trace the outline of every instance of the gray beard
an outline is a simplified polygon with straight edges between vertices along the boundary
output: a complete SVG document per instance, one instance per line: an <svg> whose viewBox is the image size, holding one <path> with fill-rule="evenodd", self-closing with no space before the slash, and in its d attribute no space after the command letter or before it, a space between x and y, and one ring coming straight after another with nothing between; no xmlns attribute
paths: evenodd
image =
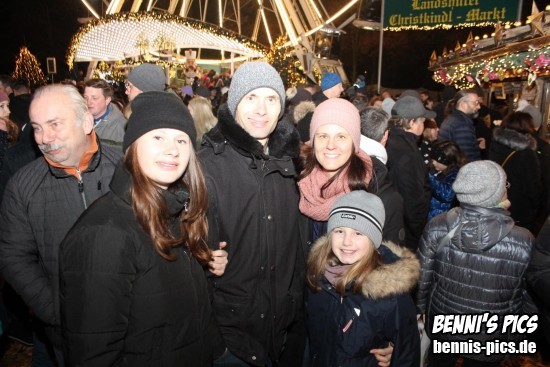
<svg viewBox="0 0 550 367"><path fill-rule="evenodd" d="M475 119L479 116L479 112L478 111L473 113L467 114L471 119Z"/></svg>

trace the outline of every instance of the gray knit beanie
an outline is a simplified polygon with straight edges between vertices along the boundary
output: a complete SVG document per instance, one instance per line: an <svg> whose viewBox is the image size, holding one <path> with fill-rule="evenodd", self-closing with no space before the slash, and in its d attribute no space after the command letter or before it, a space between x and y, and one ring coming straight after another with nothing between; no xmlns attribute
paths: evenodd
<svg viewBox="0 0 550 367"><path fill-rule="evenodd" d="M452 188L456 194L459 202L476 206L488 208L496 207L501 201L506 191L506 174L502 167L493 161L485 160L471 162L467 164L460 169Z"/></svg>
<svg viewBox="0 0 550 367"><path fill-rule="evenodd" d="M137 88L143 92L156 91L163 91L165 87L165 75L162 68L160 66L147 63L143 63L131 71L128 76L128 80Z"/></svg>
<svg viewBox="0 0 550 367"><path fill-rule="evenodd" d="M361 190L357 190L346 194L336 199L328 219L328 234L335 228L340 227L347 227L352 228L366 235L372 242L377 250L382 242L382 234L385 217L385 210L382 201L376 196Z"/></svg>
<svg viewBox="0 0 550 367"><path fill-rule="evenodd" d="M196 138L196 131L193 118L181 99L173 93L154 91L141 93L132 101L132 113L128 119L127 126L123 141L123 151L125 152L129 146L141 136L150 131L157 129L167 128L179 130L186 133L189 137L191 142L195 142Z"/></svg>
<svg viewBox="0 0 550 367"><path fill-rule="evenodd" d="M231 79L227 102L231 115L235 117L237 107L244 96L253 90L260 88L271 88L279 95L281 106L281 110L279 118L284 114L286 93L282 80L277 71L269 64L265 62L248 62L241 65L236 71Z"/></svg>

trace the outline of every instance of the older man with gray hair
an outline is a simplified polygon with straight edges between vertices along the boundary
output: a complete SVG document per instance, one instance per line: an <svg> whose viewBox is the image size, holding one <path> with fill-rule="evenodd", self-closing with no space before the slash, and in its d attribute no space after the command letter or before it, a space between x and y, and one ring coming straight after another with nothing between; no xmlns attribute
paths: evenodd
<svg viewBox="0 0 550 367"><path fill-rule="evenodd" d="M71 85L49 85L36 91L30 106L29 114L36 142L43 155L17 171L7 184L0 209L0 269L5 279L22 298L32 311L36 321L33 354L33 365L52 365L47 349L54 350L58 366L63 366L62 341L60 333L59 286L59 267L58 256L60 243L82 212L98 198L109 191L109 185L116 163L122 155L119 149L102 145L93 129L94 119L78 90ZM47 339L40 337L45 330Z"/></svg>

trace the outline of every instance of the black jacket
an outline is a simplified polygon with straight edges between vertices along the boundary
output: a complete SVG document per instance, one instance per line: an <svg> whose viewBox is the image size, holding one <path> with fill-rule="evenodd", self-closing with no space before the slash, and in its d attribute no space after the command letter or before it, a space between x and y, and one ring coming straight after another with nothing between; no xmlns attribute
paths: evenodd
<svg viewBox="0 0 550 367"><path fill-rule="evenodd" d="M434 315L445 314L482 314L486 312L498 315L521 314L532 309L531 300L527 293L524 277L530 260L532 247L534 240L532 234L524 228L516 226L506 210L498 208L482 208L464 204L434 218L428 223L421 239L419 251L421 270L417 305L421 312L426 314L426 330L431 334ZM482 330L480 333L466 334L438 333L430 337L442 341L467 341L471 339L483 342L497 339L501 341L517 340L525 336L520 334L503 334L499 332L488 334ZM496 354L489 356L481 353L468 358L483 361L501 361L506 355ZM457 228L449 243L440 244L443 238L455 227Z"/></svg>
<svg viewBox="0 0 550 367"><path fill-rule="evenodd" d="M378 364L370 349L387 347L389 340L395 344L391 360L392 366L419 366L420 358L420 345L415 306L409 292L415 287L419 276L419 263L415 255L409 250L391 243L384 243L378 250L386 264L376 269L367 277L362 285L362 291L359 295L348 291L343 299L325 277L321 281L321 291L317 292L308 289L308 326L310 342L311 366L320 367L338 366L355 367L377 366ZM323 236L315 243L311 251L311 256L316 256L326 245L329 236Z"/></svg>
<svg viewBox="0 0 550 367"><path fill-rule="evenodd" d="M536 153L536 140L529 134L523 134L513 130L498 127L494 129L493 136L493 142L490 149L489 155L489 159L501 165L502 165L511 152L516 151L508 160L503 168L506 173L508 182L511 184L508 190L508 198L511 203L510 212L517 225L521 226L533 231L539 210L542 204L542 184L540 166Z"/></svg>
<svg viewBox="0 0 550 367"><path fill-rule="evenodd" d="M88 168L82 174L82 180L80 184L76 177L68 174L61 169L50 166L42 157L35 160L19 170L9 181L3 196L0 212L0 269L5 278L37 317L48 325L59 326L59 288L58 279L59 267L58 256L60 243L87 206L109 191L109 185L116 163L120 159L121 150L99 145L99 150L92 158ZM59 343L60 339L53 342Z"/></svg>
<svg viewBox="0 0 550 367"><path fill-rule="evenodd" d="M385 218L383 230L383 240L395 243L403 246L405 237L404 220L403 216L404 210L404 204L403 199L392 183L386 167L378 158L371 156L373 167L373 177L370 182L369 191L378 196L384 204L385 212Z"/></svg>
<svg viewBox="0 0 550 367"><path fill-rule="evenodd" d="M531 262L527 272L527 281L530 287L529 289L535 300L541 312L540 325L546 339L547 343L550 343L550 258L550 217L548 217L539 234L536 241Z"/></svg>
<svg viewBox="0 0 550 367"><path fill-rule="evenodd" d="M225 349L210 305L205 274L199 263L182 247L172 250L177 257L174 261L165 260L156 252L149 236L138 223L132 209L130 192L131 176L119 163L110 186L112 191L98 200L82 215L61 244L60 261L62 327L69 366L211 366L214 354L221 355ZM163 191L174 232L178 227L179 215L183 209L188 195L186 191Z"/></svg>
<svg viewBox="0 0 550 367"><path fill-rule="evenodd" d="M428 181L428 171L417 145L415 135L397 127L391 126L389 136L386 147L388 158L387 165L392 183L402 197L404 206L405 245L414 251L418 248L418 243L427 220L431 191Z"/></svg>
<svg viewBox="0 0 550 367"><path fill-rule="evenodd" d="M295 181L296 171L291 157L297 157L299 150L299 137L293 125L282 119L268 140L269 155L264 154L261 144L236 123L226 106L221 106L218 113L218 125L204 136L203 147L199 154L207 184L209 200L209 238L212 248L218 248L218 241L227 241L226 249L229 254L229 262L223 276L211 279L213 303L218 321L227 346L231 352L251 365L265 366L269 355L274 361L284 357L281 353L288 328L295 320L302 303L304 257L298 226L299 217L298 204L299 197Z"/></svg>

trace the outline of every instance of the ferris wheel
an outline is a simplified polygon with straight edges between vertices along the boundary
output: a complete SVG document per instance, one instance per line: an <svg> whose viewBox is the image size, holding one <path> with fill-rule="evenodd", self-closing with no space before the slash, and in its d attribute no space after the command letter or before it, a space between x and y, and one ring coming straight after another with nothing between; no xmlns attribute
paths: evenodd
<svg viewBox="0 0 550 367"><path fill-rule="evenodd" d="M75 36L69 52L69 61L111 61L149 53L154 57L182 61L195 57L198 62L232 64L244 60L264 57L268 47L273 46L281 36L286 36L289 41L285 44L294 50L306 74L313 79L313 69L318 72L335 71L345 77L341 62L331 54L332 41L341 33L340 29L355 19L355 9L359 0L345 0L339 8L329 3L331 9L338 8L332 15L320 0L113 0L96 1L95 7L92 0L80 0L92 16L90 22Z"/></svg>

